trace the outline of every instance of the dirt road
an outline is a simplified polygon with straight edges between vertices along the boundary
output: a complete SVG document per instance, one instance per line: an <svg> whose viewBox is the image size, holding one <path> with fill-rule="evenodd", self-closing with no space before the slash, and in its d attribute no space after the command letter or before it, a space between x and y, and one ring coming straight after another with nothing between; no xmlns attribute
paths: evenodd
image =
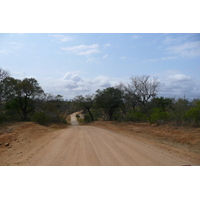
<svg viewBox="0 0 200 200"><path fill-rule="evenodd" d="M71 114L71 124L72 126L76 126L79 125L76 118L76 114L79 114L79 112L78 112Z"/></svg>
<svg viewBox="0 0 200 200"><path fill-rule="evenodd" d="M11 148L7 150L7 154L1 154L0 165L41 166L169 166L194 165L198 165L197 163L193 163L184 158L181 158L169 152L169 150L161 149L150 144L147 144L133 138L104 129L90 126L78 126L77 123L73 122L75 126L71 126L65 129L59 130L49 133L42 137L20 148Z"/></svg>

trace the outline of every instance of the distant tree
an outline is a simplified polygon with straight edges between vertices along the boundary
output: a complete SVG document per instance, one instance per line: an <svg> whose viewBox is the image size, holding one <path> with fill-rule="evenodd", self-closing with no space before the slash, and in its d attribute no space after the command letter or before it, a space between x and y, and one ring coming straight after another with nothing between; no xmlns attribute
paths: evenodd
<svg viewBox="0 0 200 200"><path fill-rule="evenodd" d="M140 76L142 77L137 76L135 77L131 77L131 83L128 85L127 90L128 91L130 91L130 93L133 97L134 101L138 102L140 104L146 109L146 105L149 100L156 97L157 92L159 85L159 81L155 78L150 79L150 76Z"/></svg>
<svg viewBox="0 0 200 200"><path fill-rule="evenodd" d="M0 68L0 103L2 101L3 93L3 80L7 77L9 77L9 73L6 71Z"/></svg>
<svg viewBox="0 0 200 200"><path fill-rule="evenodd" d="M1 81L5 78L9 76L9 72L1 68L0 69L0 81Z"/></svg>
<svg viewBox="0 0 200 200"><path fill-rule="evenodd" d="M134 109L138 106L140 105L141 106L147 111L147 106L146 108L147 102L156 97L157 91L159 87L159 81L157 81L157 78L150 78L150 76L136 76L130 78L131 82L127 84L121 83L115 87L118 88L121 92L123 97L122 99L124 103L126 110Z"/></svg>
<svg viewBox="0 0 200 200"><path fill-rule="evenodd" d="M81 107L82 109L86 109L88 112L90 116L92 121L94 121L94 119L93 115L91 111L92 106L93 108L94 100L94 95L87 95L84 97L81 95L77 96L74 98L74 101L78 103Z"/></svg>
<svg viewBox="0 0 200 200"><path fill-rule="evenodd" d="M69 106L67 101L64 101L63 97L62 96L58 94L59 95L46 94L44 93L41 97L41 98L36 101L36 112L39 113L44 113L42 114L38 114L38 116L44 116L44 115L48 116L49 122L66 122L66 118L68 113L68 110Z"/></svg>
<svg viewBox="0 0 200 200"><path fill-rule="evenodd" d="M164 111L171 109L172 109L173 101L173 99L171 98L157 97L152 99L150 99L152 100L147 103L147 107L149 110L152 109L158 108L163 110Z"/></svg>
<svg viewBox="0 0 200 200"><path fill-rule="evenodd" d="M95 97L95 101L97 108L102 108L105 115L106 114L108 116L109 120L112 120L113 115L116 109L119 108L122 103L122 95L121 91L118 88L110 87L103 90L99 90L95 91L97 92Z"/></svg>
<svg viewBox="0 0 200 200"><path fill-rule="evenodd" d="M4 112L5 114L4 110L4 106L5 108L3 101L3 80L7 77L9 77L9 72L0 68L0 124L4 119Z"/></svg>
<svg viewBox="0 0 200 200"><path fill-rule="evenodd" d="M135 109L135 108L138 103L138 101L135 94L135 90L130 84L126 85L124 83L121 83L115 87L120 90L122 95L123 108L122 108L124 112L125 114L127 110Z"/></svg>
<svg viewBox="0 0 200 200"><path fill-rule="evenodd" d="M28 119L28 114L32 112L33 112L34 106L34 101L41 96L44 92L35 78L26 78L21 81L22 80L11 78L13 77L8 77L3 80L3 96L7 103L7 109L14 109L20 115L22 120L25 121Z"/></svg>
<svg viewBox="0 0 200 200"><path fill-rule="evenodd" d="M184 125L184 123L186 120L186 113L190 108L191 107L190 102L186 99L181 98L177 99L173 99L173 103L171 109L169 110L170 118L171 122L177 125Z"/></svg>
<svg viewBox="0 0 200 200"><path fill-rule="evenodd" d="M193 123L194 123L195 126L200 126L200 100L198 101L196 101L194 106L193 106L186 112L186 116L187 120Z"/></svg>

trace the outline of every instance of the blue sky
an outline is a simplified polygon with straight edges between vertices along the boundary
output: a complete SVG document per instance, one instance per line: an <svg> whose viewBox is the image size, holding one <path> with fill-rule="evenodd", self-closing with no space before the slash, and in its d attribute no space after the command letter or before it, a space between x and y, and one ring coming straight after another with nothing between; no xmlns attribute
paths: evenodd
<svg viewBox="0 0 200 200"><path fill-rule="evenodd" d="M27 77L32 77L36 78L45 92L55 94L60 94L69 99L78 95L82 95L94 93L97 89L101 89L119 84L121 82L128 82L131 76L150 75L159 79L161 85L158 95L169 97L182 97L185 95L189 98L199 98L200 96L200 34L196 33L192 34L187 33L183 34L175 34L145 33L141 34L137 33L67 33L26 33L22 34L14 33L7 34L3 32L0 36L0 67L9 71L13 77L20 79Z"/></svg>

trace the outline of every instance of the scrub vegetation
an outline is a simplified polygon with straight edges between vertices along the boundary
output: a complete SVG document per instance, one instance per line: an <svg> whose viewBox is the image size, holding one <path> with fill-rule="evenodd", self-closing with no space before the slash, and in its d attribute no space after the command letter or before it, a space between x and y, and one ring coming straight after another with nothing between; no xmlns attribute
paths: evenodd
<svg viewBox="0 0 200 200"><path fill-rule="evenodd" d="M37 122L42 125L45 125L53 123L58 123L62 122L66 123L66 116L74 112L76 108L73 106L73 102L62 99L64 98L60 95L54 95L45 93L35 78L26 78L22 80L17 79L10 77L8 72L0 68L0 123L5 122L31 121Z"/></svg>
<svg viewBox="0 0 200 200"><path fill-rule="evenodd" d="M83 96L78 96L73 100L81 107L79 108L84 110L85 118L85 122L95 121L102 120L106 121L133 122L147 122L150 124L156 124L158 125L167 123L172 125L183 126L189 126L200 127L200 99L189 100L185 98L172 98L158 97L157 93L159 89L159 83L156 78L152 78L149 76L143 76L139 77L130 77L130 83L128 84L121 83L115 87L111 87L101 90L97 90L96 94Z"/></svg>
<svg viewBox="0 0 200 200"><path fill-rule="evenodd" d="M80 95L71 100L64 100L61 95L54 95L45 93L35 78L26 78L22 80L16 79L10 76L8 72L0 68L0 123L5 122L28 121L33 121L43 125L54 123L66 122L66 119L69 114L82 110L84 115L84 119L78 119L82 122L88 122L101 120L105 121L134 122L147 122L151 124L163 124L167 123L172 125L185 126L183 125L198 127L200 126L200 99L189 100L185 98L181 98L177 99L173 98L158 97L157 94L160 84L158 80L149 76L139 76L131 77L129 84L121 83L113 87L109 87L101 90L97 90L95 94L82 96ZM77 118L81 118L78 115Z"/></svg>

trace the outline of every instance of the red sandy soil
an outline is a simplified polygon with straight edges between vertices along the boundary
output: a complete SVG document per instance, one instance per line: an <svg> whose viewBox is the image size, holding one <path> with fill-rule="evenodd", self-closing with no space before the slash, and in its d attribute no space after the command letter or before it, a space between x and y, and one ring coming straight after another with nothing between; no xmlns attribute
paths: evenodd
<svg viewBox="0 0 200 200"><path fill-rule="evenodd" d="M200 165L200 128L194 128L176 127L167 125L157 126L153 126L143 123L128 123L106 122L95 122L88 125L79 126L75 123L73 124L77 126L56 125L48 126L43 126L30 122L23 122L13 124L1 125L0 130L0 165L3 166L29 166L43 165L50 166L54 165L59 166L73 166L77 165L82 166L115 166L119 165L130 166L163 166ZM5 146L6 142L10 145ZM70 118L74 120L76 120L76 118Z"/></svg>

